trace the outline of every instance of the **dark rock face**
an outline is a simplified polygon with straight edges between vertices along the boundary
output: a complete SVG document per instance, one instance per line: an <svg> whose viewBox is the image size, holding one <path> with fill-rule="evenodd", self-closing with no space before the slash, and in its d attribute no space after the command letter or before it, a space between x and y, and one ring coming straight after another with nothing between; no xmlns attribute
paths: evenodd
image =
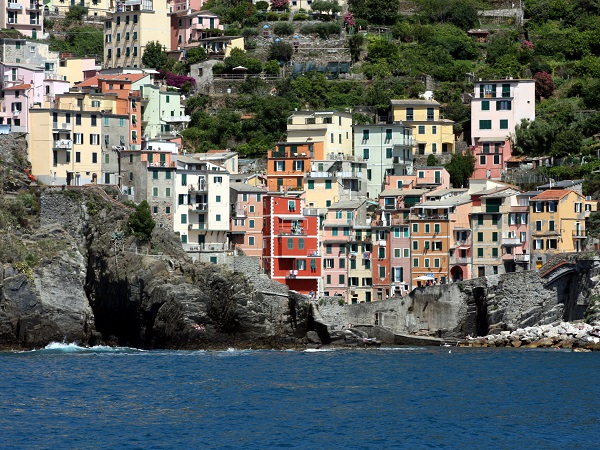
<svg viewBox="0 0 600 450"><path fill-rule="evenodd" d="M255 276L252 283L242 275L212 264L192 263L182 249L176 237L161 228L155 230L151 246L140 252L140 243L132 237L121 246L112 245L111 236L128 216L129 211L114 204L103 204L102 209L96 206L104 201L90 192L71 192L57 189L44 191L41 198L41 235L61 241L63 249L51 258L42 259L31 273L22 273L10 264L3 265L0 275L0 347L29 348L44 346L53 341L77 342L83 345L104 343L142 348L170 348L183 349L239 347L270 348L299 346L304 342L306 309L301 295L291 301L286 286Z"/></svg>
<svg viewBox="0 0 600 450"><path fill-rule="evenodd" d="M3 266L0 270L0 347L41 347L53 341L65 341L86 344L94 341L94 316L83 288L85 277L85 268L83 256L77 251L71 250L63 252L59 257L43 261L29 274L22 274L10 265ZM56 238L70 240L69 236L63 233L54 233Z"/></svg>

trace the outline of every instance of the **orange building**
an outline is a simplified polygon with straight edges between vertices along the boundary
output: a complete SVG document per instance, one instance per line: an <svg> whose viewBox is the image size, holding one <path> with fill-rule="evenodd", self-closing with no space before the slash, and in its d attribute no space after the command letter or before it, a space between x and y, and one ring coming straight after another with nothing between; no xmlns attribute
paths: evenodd
<svg viewBox="0 0 600 450"><path fill-rule="evenodd" d="M242 251L246 256L262 257L262 247L263 241L262 237L263 221L263 201L262 196L267 192L263 188L244 183L236 183L230 183L231 220L229 236L229 241L233 244L234 248Z"/></svg>
<svg viewBox="0 0 600 450"><path fill-rule="evenodd" d="M266 194L263 198L263 266L272 279L286 285L291 289L304 294L320 292L321 270L320 255L319 220L319 216L307 216L303 214L304 201L298 197Z"/></svg>
<svg viewBox="0 0 600 450"><path fill-rule="evenodd" d="M304 142L300 143L286 142L281 142L276 145L276 149L268 151L267 173L266 171L268 191L273 192L277 191L280 192L291 190L304 190L304 175L311 170L311 160L314 158L315 152L322 152L323 142L310 143Z"/></svg>
<svg viewBox="0 0 600 450"><path fill-rule="evenodd" d="M132 150L140 150L142 139L142 110L140 90L140 86L144 84L151 84L150 76L144 74L117 74L113 75L98 75L76 85L76 88L84 90L94 90L108 96L114 95L116 98L116 110L112 113L129 115L129 136L127 140Z"/></svg>

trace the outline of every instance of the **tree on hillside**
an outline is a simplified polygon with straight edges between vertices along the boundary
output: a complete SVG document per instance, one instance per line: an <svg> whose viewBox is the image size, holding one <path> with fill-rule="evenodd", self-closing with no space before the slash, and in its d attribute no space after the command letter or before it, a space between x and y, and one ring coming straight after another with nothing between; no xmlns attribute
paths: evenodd
<svg viewBox="0 0 600 450"><path fill-rule="evenodd" d="M397 22L399 9L399 0L388 0L384 1L378 0L348 0L348 8L355 18L365 20L370 24L381 25L391 25Z"/></svg>
<svg viewBox="0 0 600 450"><path fill-rule="evenodd" d="M168 62L168 55L163 49L162 45L157 41L151 41L147 44L142 57L142 63L144 67L149 68L153 68L159 70L164 69Z"/></svg>
<svg viewBox="0 0 600 450"><path fill-rule="evenodd" d="M192 47L186 50L185 57L187 64L190 65L198 63L207 60L207 55L205 49L199 46L195 47Z"/></svg>
<svg viewBox="0 0 600 450"><path fill-rule="evenodd" d="M149 204L144 200L136 207L136 211L130 215L127 224L129 229L128 231L143 241L149 241L153 230L156 224L152 217L152 216Z"/></svg>
<svg viewBox="0 0 600 450"><path fill-rule="evenodd" d="M450 175L450 180L453 187L458 188L468 187L469 179L472 175L475 169L475 157L469 152L463 153L454 153L449 163L444 166Z"/></svg>
<svg viewBox="0 0 600 450"><path fill-rule="evenodd" d="M289 44L282 41L274 42L269 46L268 60L275 60L281 63L285 63L291 60L293 53L293 47Z"/></svg>
<svg viewBox="0 0 600 450"><path fill-rule="evenodd" d="M477 24L478 20L478 12L481 6L478 0L417 0L419 7L419 16L424 20L431 23L450 23L466 31Z"/></svg>
<svg viewBox="0 0 600 450"><path fill-rule="evenodd" d="M537 73L533 77L535 81L535 89L536 97L540 100L543 98L548 98L552 96L555 87L554 82L552 76L548 73L542 71Z"/></svg>

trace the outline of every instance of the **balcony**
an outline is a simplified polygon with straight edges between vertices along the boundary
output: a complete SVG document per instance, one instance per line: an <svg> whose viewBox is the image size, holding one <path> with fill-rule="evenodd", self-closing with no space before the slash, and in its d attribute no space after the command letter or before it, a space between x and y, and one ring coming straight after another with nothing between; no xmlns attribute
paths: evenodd
<svg viewBox="0 0 600 450"><path fill-rule="evenodd" d="M585 239L587 236L587 231L585 230L580 229L578 230L573 230L572 233L573 238L580 239Z"/></svg>
<svg viewBox="0 0 600 450"><path fill-rule="evenodd" d="M333 178L337 177L335 172L330 172L320 171L322 172L316 171L312 171L307 173L309 179L310 178Z"/></svg>
<svg viewBox="0 0 600 450"><path fill-rule="evenodd" d="M189 204L189 211L192 212L203 213L207 211L208 211L208 203L196 203L194 202Z"/></svg>
<svg viewBox="0 0 600 450"><path fill-rule="evenodd" d="M327 208L304 208L303 211L303 215L306 216L316 216L325 215L327 212Z"/></svg>
<svg viewBox="0 0 600 450"><path fill-rule="evenodd" d="M305 236L307 235L307 231L305 228L301 227L296 227L294 228L282 228L278 230L278 234L279 236L292 235Z"/></svg>
<svg viewBox="0 0 600 450"><path fill-rule="evenodd" d="M522 244L520 238L516 237L504 237L503 236L501 245L504 246L518 246Z"/></svg>
<svg viewBox="0 0 600 450"><path fill-rule="evenodd" d="M60 130L71 131L72 127L72 125L71 123L63 122L53 122L53 130L62 131Z"/></svg>
<svg viewBox="0 0 600 450"><path fill-rule="evenodd" d="M28 11L36 11L40 10L40 4L36 2L30 2L29 6L27 8Z"/></svg>
<svg viewBox="0 0 600 450"><path fill-rule="evenodd" d="M190 193L194 193L199 192L197 193L207 192L207 183L203 182L196 184L190 184L188 189Z"/></svg>
<svg viewBox="0 0 600 450"><path fill-rule="evenodd" d="M22 5L19 4L14 2L8 2L6 8L11 11L18 11L22 10ZM10 21L10 19L8 20ZM12 22L8 22L10 23Z"/></svg>
<svg viewBox="0 0 600 450"><path fill-rule="evenodd" d="M192 231L200 231L205 230L208 228L206 222L201 222L199 223L189 223L188 225L188 229Z"/></svg>
<svg viewBox="0 0 600 450"><path fill-rule="evenodd" d="M190 122L190 115L170 116L164 115L161 117L161 121L168 123L186 123Z"/></svg>
<svg viewBox="0 0 600 450"><path fill-rule="evenodd" d="M321 256L319 250L308 250L307 253L307 257L319 257Z"/></svg>
<svg viewBox="0 0 600 450"><path fill-rule="evenodd" d="M450 265L467 265L471 263L471 257L459 257L453 256L449 258Z"/></svg>
<svg viewBox="0 0 600 450"><path fill-rule="evenodd" d="M391 221L389 220L374 220L371 222L371 226L374 228L385 228L390 226L391 225Z"/></svg>
<svg viewBox="0 0 600 450"><path fill-rule="evenodd" d="M234 218L246 218L247 216L247 210L242 208L237 208L235 209L234 210Z"/></svg>
<svg viewBox="0 0 600 450"><path fill-rule="evenodd" d="M64 139L62 140L57 140L53 142L53 150L68 150L72 149L73 143L73 141L69 139Z"/></svg>
<svg viewBox="0 0 600 450"><path fill-rule="evenodd" d="M402 215L393 215L391 219L391 224L394 225L403 225L408 223L408 219L403 217Z"/></svg>
<svg viewBox="0 0 600 450"><path fill-rule="evenodd" d="M155 167L172 168L176 167L176 163L174 162L160 161L152 162L148 161L147 167ZM131 149L134 150L134 148Z"/></svg>
<svg viewBox="0 0 600 450"><path fill-rule="evenodd" d="M520 263L528 263L530 260L530 255L528 254L515 254L514 257L514 261Z"/></svg>

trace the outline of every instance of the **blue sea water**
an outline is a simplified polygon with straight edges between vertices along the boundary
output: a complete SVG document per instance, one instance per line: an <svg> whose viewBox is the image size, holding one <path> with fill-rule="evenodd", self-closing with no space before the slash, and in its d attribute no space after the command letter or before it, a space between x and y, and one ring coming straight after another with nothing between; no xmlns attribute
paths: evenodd
<svg viewBox="0 0 600 450"><path fill-rule="evenodd" d="M73 448L142 449L159 448L272 449L277 448L312 449L424 449L428 448L471 449L563 449L594 448L600 441L600 353L577 353L553 350L433 348L406 348L320 351L146 351L100 347L85 349L73 345L55 344L38 351L0 354L0 447L5 448Z"/></svg>

